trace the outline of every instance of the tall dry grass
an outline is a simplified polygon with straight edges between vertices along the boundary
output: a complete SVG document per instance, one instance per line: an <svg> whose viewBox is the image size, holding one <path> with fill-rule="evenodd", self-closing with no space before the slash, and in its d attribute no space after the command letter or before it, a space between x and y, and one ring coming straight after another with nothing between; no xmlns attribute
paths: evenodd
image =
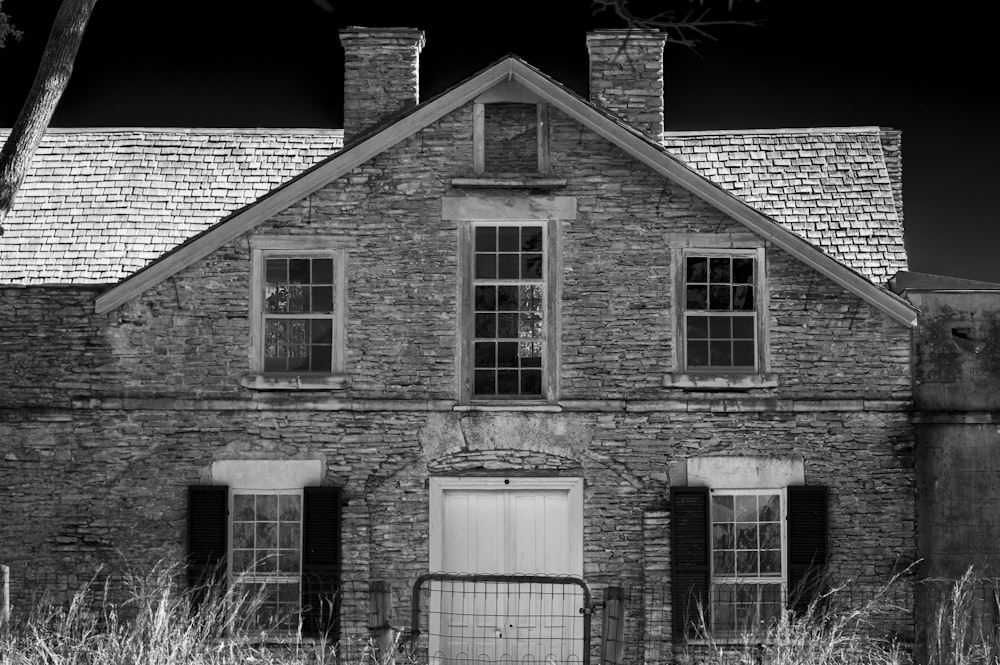
<svg viewBox="0 0 1000 665"><path fill-rule="evenodd" d="M219 590L218 584L192 590L185 588L180 567L161 565L144 574L125 573L121 589L93 583L76 593L68 604L37 603L29 616L0 627L0 665L316 665L335 664L337 646L324 640L302 640L301 632L275 631L252 622L259 599ZM375 649L366 642L358 652L359 665L381 665ZM273 625L281 625L279 616Z"/></svg>

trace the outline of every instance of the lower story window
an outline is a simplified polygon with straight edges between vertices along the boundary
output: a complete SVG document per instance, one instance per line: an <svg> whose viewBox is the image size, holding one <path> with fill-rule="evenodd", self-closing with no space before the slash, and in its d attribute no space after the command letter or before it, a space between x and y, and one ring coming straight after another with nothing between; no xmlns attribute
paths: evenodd
<svg viewBox="0 0 1000 665"><path fill-rule="evenodd" d="M744 633L769 624L779 619L785 603L784 518L783 498L781 490L713 490L711 504L711 624L715 631L723 633Z"/></svg>
<svg viewBox="0 0 1000 665"><path fill-rule="evenodd" d="M261 492L234 490L232 500L232 521L231 550L234 591L242 598L246 598L253 616L247 618L254 627L271 627L281 629L295 629L300 621L301 575L302 500L301 491Z"/></svg>
<svg viewBox="0 0 1000 665"><path fill-rule="evenodd" d="M340 514L343 493L338 487L306 486L300 489L232 488L224 484L188 487L188 579L194 593L193 600L196 607L212 596L206 593L210 585L227 584L237 597L243 599L234 625L253 630L275 630L282 633L301 629L305 635L336 639L339 634L341 539Z"/></svg>

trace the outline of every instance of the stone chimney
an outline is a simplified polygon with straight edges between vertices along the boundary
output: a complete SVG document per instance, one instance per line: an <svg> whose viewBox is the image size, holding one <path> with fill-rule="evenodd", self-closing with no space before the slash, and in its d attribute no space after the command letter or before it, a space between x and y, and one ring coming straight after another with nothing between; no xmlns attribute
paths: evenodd
<svg viewBox="0 0 1000 665"><path fill-rule="evenodd" d="M590 100L614 113L658 142L664 129L663 74L663 51L667 35L658 31L620 29L595 31L587 34L590 68Z"/></svg>
<svg viewBox="0 0 1000 665"><path fill-rule="evenodd" d="M400 110L417 105L419 97L419 55L425 43L424 31L413 28L381 28L349 27L340 31L340 40L345 53L344 90L344 139L346 144L365 130Z"/></svg>

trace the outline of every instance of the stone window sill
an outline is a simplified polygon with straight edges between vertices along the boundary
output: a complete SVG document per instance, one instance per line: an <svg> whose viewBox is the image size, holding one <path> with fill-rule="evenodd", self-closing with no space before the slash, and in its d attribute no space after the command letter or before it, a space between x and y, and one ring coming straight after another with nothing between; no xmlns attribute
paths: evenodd
<svg viewBox="0 0 1000 665"><path fill-rule="evenodd" d="M454 177L451 181L452 187L495 188L520 188L543 189L561 188L567 186L567 178L543 176L500 174L495 175L479 175L467 177Z"/></svg>
<svg viewBox="0 0 1000 665"><path fill-rule="evenodd" d="M329 375L282 375L248 374L242 376L240 380L241 386L254 390L266 391L271 390L283 390L287 391L302 390L342 390L346 388L350 378L345 374Z"/></svg>
<svg viewBox="0 0 1000 665"><path fill-rule="evenodd" d="M522 401L500 402L493 401L489 402L476 402L465 404L460 404L453 407L453 411L464 412L471 412L475 411L486 412L541 412L558 413L563 410L559 405L542 402L528 402Z"/></svg>
<svg viewBox="0 0 1000 665"><path fill-rule="evenodd" d="M672 372L665 375L663 383L664 387L680 388L685 390L728 391L775 387L777 386L777 377L773 374L711 374Z"/></svg>

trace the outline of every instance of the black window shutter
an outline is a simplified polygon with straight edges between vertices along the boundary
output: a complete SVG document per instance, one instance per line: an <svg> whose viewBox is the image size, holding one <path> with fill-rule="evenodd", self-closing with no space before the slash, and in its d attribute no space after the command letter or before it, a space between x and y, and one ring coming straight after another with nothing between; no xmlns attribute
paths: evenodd
<svg viewBox="0 0 1000 665"><path fill-rule="evenodd" d="M304 487L302 575L302 613L303 633L310 635L323 635L335 641L339 638L340 575L341 561L341 515L342 493L339 487Z"/></svg>
<svg viewBox="0 0 1000 665"><path fill-rule="evenodd" d="M822 590L823 575L827 561L827 534L828 530L827 493L826 486L789 486L787 490L788 544L788 607L798 613L803 613Z"/></svg>
<svg viewBox="0 0 1000 665"><path fill-rule="evenodd" d="M193 590L193 604L196 608L203 600L209 584L224 582L227 561L228 501L228 486L188 486L188 564L187 571L189 587Z"/></svg>
<svg viewBox="0 0 1000 665"><path fill-rule="evenodd" d="M671 489L671 550L672 572L672 630L675 644L686 636L694 636L703 619L706 625L709 620L708 594L710 585L709 490L704 487L676 487Z"/></svg>

